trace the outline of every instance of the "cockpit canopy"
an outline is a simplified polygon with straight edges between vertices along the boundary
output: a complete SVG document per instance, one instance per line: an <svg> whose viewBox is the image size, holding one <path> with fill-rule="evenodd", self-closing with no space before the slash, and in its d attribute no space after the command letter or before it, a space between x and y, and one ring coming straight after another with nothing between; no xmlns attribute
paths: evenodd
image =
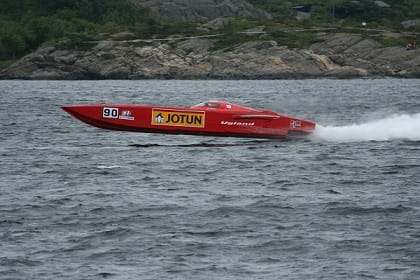
<svg viewBox="0 0 420 280"><path fill-rule="evenodd" d="M192 107L201 107L216 108L220 108L221 106L222 105L218 102L216 102L208 101L210 102L206 102L200 103Z"/></svg>
<svg viewBox="0 0 420 280"><path fill-rule="evenodd" d="M204 102L203 102L193 106L190 108L210 109L210 110L215 109L229 110L232 111L253 112L257 111L257 110L247 107L234 104L222 101L212 100Z"/></svg>

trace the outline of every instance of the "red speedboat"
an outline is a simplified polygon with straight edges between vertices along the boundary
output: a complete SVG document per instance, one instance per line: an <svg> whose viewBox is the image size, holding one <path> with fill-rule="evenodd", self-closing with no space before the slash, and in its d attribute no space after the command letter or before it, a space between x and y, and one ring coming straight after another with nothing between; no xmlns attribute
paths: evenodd
<svg viewBox="0 0 420 280"><path fill-rule="evenodd" d="M281 138L291 134L307 134L313 131L316 124L313 122L288 116L265 110L258 110L222 101L208 101L188 108L160 106L116 104L112 105L107 104L87 105L74 105L61 107L67 112L79 120L96 127L113 130L152 133L201 135L214 136L260 138Z"/></svg>

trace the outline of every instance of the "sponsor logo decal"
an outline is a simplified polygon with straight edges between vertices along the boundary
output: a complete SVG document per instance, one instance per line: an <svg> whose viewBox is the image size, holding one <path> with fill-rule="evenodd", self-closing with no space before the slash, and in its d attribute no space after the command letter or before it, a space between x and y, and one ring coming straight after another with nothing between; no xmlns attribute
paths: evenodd
<svg viewBox="0 0 420 280"><path fill-rule="evenodd" d="M184 111L172 110L152 109L152 125L178 126L204 128L205 124L205 112L199 111Z"/></svg>
<svg viewBox="0 0 420 280"><path fill-rule="evenodd" d="M291 120L290 125L291 128L300 128L301 126L301 121L293 120Z"/></svg>
<svg viewBox="0 0 420 280"><path fill-rule="evenodd" d="M245 127L254 126L255 123L253 122L246 122L230 121L221 121L220 125L235 126L240 126Z"/></svg>
<svg viewBox="0 0 420 280"><path fill-rule="evenodd" d="M125 110L126 111L122 111L121 116L120 114L119 119L130 120L134 120L134 116L133 118L131 111Z"/></svg>

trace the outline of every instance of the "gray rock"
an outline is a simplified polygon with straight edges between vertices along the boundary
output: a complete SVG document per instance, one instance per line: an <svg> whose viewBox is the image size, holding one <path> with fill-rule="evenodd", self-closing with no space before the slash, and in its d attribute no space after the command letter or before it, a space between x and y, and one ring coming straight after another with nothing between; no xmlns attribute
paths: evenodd
<svg viewBox="0 0 420 280"><path fill-rule="evenodd" d="M373 49L376 49L380 47L381 46L378 42L371 39L366 39L359 41L345 50L344 53L345 54L352 54L360 57L361 56L367 52L369 52Z"/></svg>
<svg viewBox="0 0 420 280"><path fill-rule="evenodd" d="M186 21L206 21L222 17L246 17L258 19L270 19L273 17L268 13L255 7L245 0L170 0L172 1L164 0L137 0L143 5L158 11L161 15L172 19Z"/></svg>
<svg viewBox="0 0 420 280"><path fill-rule="evenodd" d="M346 39L342 33L338 35L326 35L324 41L312 46L310 50L290 49L284 46L279 46L273 41L253 41L242 44L228 51L211 51L213 40L196 38L183 41L171 46L166 44L152 43L147 46L140 47L130 44L108 44L108 42L100 42L93 51L60 50L40 48L38 51L26 56L0 73L0 79L175 79L206 79L210 78L223 79L241 78L247 79L327 77L342 78L373 76L420 77L420 49L408 51L401 47L393 47L383 48L374 40L361 38L352 34Z"/></svg>
<svg viewBox="0 0 420 280"><path fill-rule="evenodd" d="M115 58L115 52L105 51L102 50L98 52L97 51L96 56L97 56L103 59L106 59L107 60Z"/></svg>
<svg viewBox="0 0 420 280"><path fill-rule="evenodd" d="M113 49L116 45L116 43L112 41L101 41L92 49L95 51L103 50L104 51Z"/></svg>
<svg viewBox="0 0 420 280"><path fill-rule="evenodd" d="M277 42L275 41L252 41L244 43L237 47L237 49L254 49L258 50L269 49L277 46Z"/></svg>
<svg viewBox="0 0 420 280"><path fill-rule="evenodd" d="M265 33L264 30L265 30L265 26L255 26L257 27L247 29L242 32L247 33L251 33L249 34L256 33Z"/></svg>
<svg viewBox="0 0 420 280"><path fill-rule="evenodd" d="M136 39L138 36L131 32L121 32L119 33L113 34L112 33L111 38L116 41L129 40Z"/></svg>
<svg viewBox="0 0 420 280"><path fill-rule="evenodd" d="M200 26L200 29L207 30L216 30L221 29L227 25L230 21L232 19L219 17L219 18L214 19Z"/></svg>
<svg viewBox="0 0 420 280"><path fill-rule="evenodd" d="M193 38L185 41L180 42L177 47L180 49L185 51L189 53L190 52L203 53L207 53L210 48L214 45L214 40L197 38Z"/></svg>
<svg viewBox="0 0 420 280"><path fill-rule="evenodd" d="M38 80L61 80L66 79L67 75L67 73L57 69L38 69L29 75L29 79Z"/></svg>
<svg viewBox="0 0 420 280"><path fill-rule="evenodd" d="M141 57L149 57L153 55L154 53L154 48L150 46L146 46L148 47L138 48L136 48L135 51L136 54Z"/></svg>
<svg viewBox="0 0 420 280"><path fill-rule="evenodd" d="M364 77L368 75L368 72L364 69L362 69L350 66L345 66L333 69L332 69L326 72L325 71L325 76L344 79L345 78L353 78Z"/></svg>
<svg viewBox="0 0 420 280"><path fill-rule="evenodd" d="M45 54L43 55L49 54L55 51L57 49L53 46L41 46L38 50L37 52L40 54Z"/></svg>
<svg viewBox="0 0 420 280"><path fill-rule="evenodd" d="M361 35L345 34L336 34L332 36L328 35L325 37L323 42L313 44L310 49L316 53L324 54L329 55L333 54L342 53L362 40Z"/></svg>

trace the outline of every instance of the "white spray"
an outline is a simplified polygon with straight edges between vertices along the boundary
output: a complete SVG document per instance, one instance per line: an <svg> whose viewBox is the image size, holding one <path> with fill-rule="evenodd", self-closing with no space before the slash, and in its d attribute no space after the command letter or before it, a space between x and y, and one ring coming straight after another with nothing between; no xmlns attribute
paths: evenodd
<svg viewBox="0 0 420 280"><path fill-rule="evenodd" d="M337 127L331 126L322 126L318 125L312 137L316 140L321 140L339 142L375 141L385 141L395 139L420 140L420 113L416 114L410 115L405 114L403 115L393 115L384 119L374 121L360 124L354 124L346 126L341 126Z"/></svg>

